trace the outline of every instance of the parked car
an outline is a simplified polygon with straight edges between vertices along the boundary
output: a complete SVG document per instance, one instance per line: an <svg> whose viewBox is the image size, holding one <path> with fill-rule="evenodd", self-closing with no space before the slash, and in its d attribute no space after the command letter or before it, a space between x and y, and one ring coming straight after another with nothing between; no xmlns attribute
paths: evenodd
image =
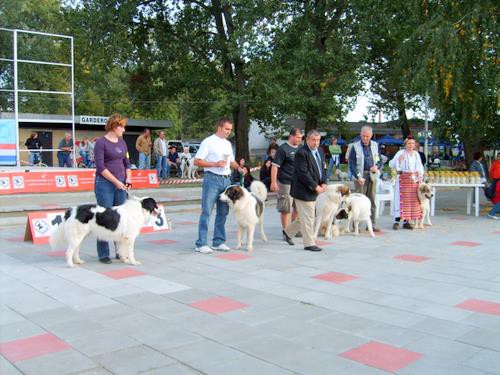
<svg viewBox="0 0 500 375"><path fill-rule="evenodd" d="M200 146L200 143L190 143L189 146L189 153L194 157L198 150Z"/></svg>
<svg viewBox="0 0 500 375"><path fill-rule="evenodd" d="M188 144L185 144L183 141L179 140L168 140L167 145L167 147L168 149L174 146L176 147L178 153L182 153L183 151L183 147Z"/></svg>

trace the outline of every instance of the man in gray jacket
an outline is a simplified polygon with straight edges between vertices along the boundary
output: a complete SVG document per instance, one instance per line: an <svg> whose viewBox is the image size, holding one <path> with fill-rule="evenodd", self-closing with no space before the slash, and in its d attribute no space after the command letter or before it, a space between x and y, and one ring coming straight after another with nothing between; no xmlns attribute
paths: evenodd
<svg viewBox="0 0 500 375"><path fill-rule="evenodd" d="M156 156L156 167L158 178L159 180L163 180L168 178L167 158L167 142L165 138L165 134L164 131L159 131L159 137L154 141L153 148L154 152Z"/></svg>
<svg viewBox="0 0 500 375"><path fill-rule="evenodd" d="M371 200L371 218L374 232L381 231L375 227L376 217L376 208L375 197L377 189L377 182L381 165L378 145L375 141L371 141L373 131L371 127L367 126L363 126L360 134L361 140L354 143L350 151L348 162L350 172L354 181L356 191L365 195Z"/></svg>

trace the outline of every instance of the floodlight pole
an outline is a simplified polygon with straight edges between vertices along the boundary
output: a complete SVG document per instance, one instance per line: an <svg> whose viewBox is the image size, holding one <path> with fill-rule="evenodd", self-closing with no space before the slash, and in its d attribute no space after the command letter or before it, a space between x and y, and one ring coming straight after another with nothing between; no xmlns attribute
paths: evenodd
<svg viewBox="0 0 500 375"><path fill-rule="evenodd" d="M14 112L16 128L16 166L20 168L20 156L19 139L20 135L19 126L19 116L18 93L18 63L17 56L17 30L13 30L13 55L14 63L13 67L14 77Z"/></svg>
<svg viewBox="0 0 500 375"><path fill-rule="evenodd" d="M425 97L425 136L424 149L424 153L426 157L427 165L429 164L428 161L429 161L428 156L428 140L429 136L428 131L428 111L429 99L427 91L426 90Z"/></svg>
<svg viewBox="0 0 500 375"><path fill-rule="evenodd" d="M72 110L71 117L72 127L73 149L73 168L77 168L76 159L76 147L75 118L75 114L74 91L74 48L73 37L70 37L71 53L71 112Z"/></svg>

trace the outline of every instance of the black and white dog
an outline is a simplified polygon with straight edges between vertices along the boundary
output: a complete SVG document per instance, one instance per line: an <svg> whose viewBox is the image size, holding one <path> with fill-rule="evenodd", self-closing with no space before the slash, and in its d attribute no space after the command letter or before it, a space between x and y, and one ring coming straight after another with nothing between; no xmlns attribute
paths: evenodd
<svg viewBox="0 0 500 375"><path fill-rule="evenodd" d="M142 198L130 197L123 205L107 208L96 205L82 205L68 209L65 214L64 220L52 234L50 240L50 245L54 249L62 245L67 245L66 260L68 266L73 268L75 263L80 264L84 263L79 256L80 247L84 239L90 234L104 241L112 241L116 243L118 255L123 262L135 265L140 264L134 257L134 241L139 234L143 225L148 223L152 216L156 216L160 213L156 201L152 198Z"/></svg>
<svg viewBox="0 0 500 375"><path fill-rule="evenodd" d="M224 192L220 194L220 200L229 204L233 208L234 214L239 225L237 237L237 249L241 248L243 235L245 235L248 243L247 249L249 252L253 251L253 241L256 224L260 224L260 232L262 241L268 241L264 231L264 217L265 201L267 197L267 188L261 181L253 181L250 187L250 192L243 187L234 185L229 186Z"/></svg>

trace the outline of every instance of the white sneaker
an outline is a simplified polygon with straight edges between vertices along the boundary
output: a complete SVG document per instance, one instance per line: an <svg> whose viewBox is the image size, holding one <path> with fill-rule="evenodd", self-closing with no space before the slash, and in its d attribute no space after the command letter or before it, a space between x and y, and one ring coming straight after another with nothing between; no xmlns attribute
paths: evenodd
<svg viewBox="0 0 500 375"><path fill-rule="evenodd" d="M487 214L488 217L493 219L498 220L499 218L495 215L493 215Z"/></svg>
<svg viewBox="0 0 500 375"><path fill-rule="evenodd" d="M213 250L222 251L226 252L231 250L228 246L223 243L217 246L212 246L212 248Z"/></svg>
<svg viewBox="0 0 500 375"><path fill-rule="evenodd" d="M209 254L214 252L213 251L208 245L206 245L199 247L195 247L195 251L205 254Z"/></svg>

